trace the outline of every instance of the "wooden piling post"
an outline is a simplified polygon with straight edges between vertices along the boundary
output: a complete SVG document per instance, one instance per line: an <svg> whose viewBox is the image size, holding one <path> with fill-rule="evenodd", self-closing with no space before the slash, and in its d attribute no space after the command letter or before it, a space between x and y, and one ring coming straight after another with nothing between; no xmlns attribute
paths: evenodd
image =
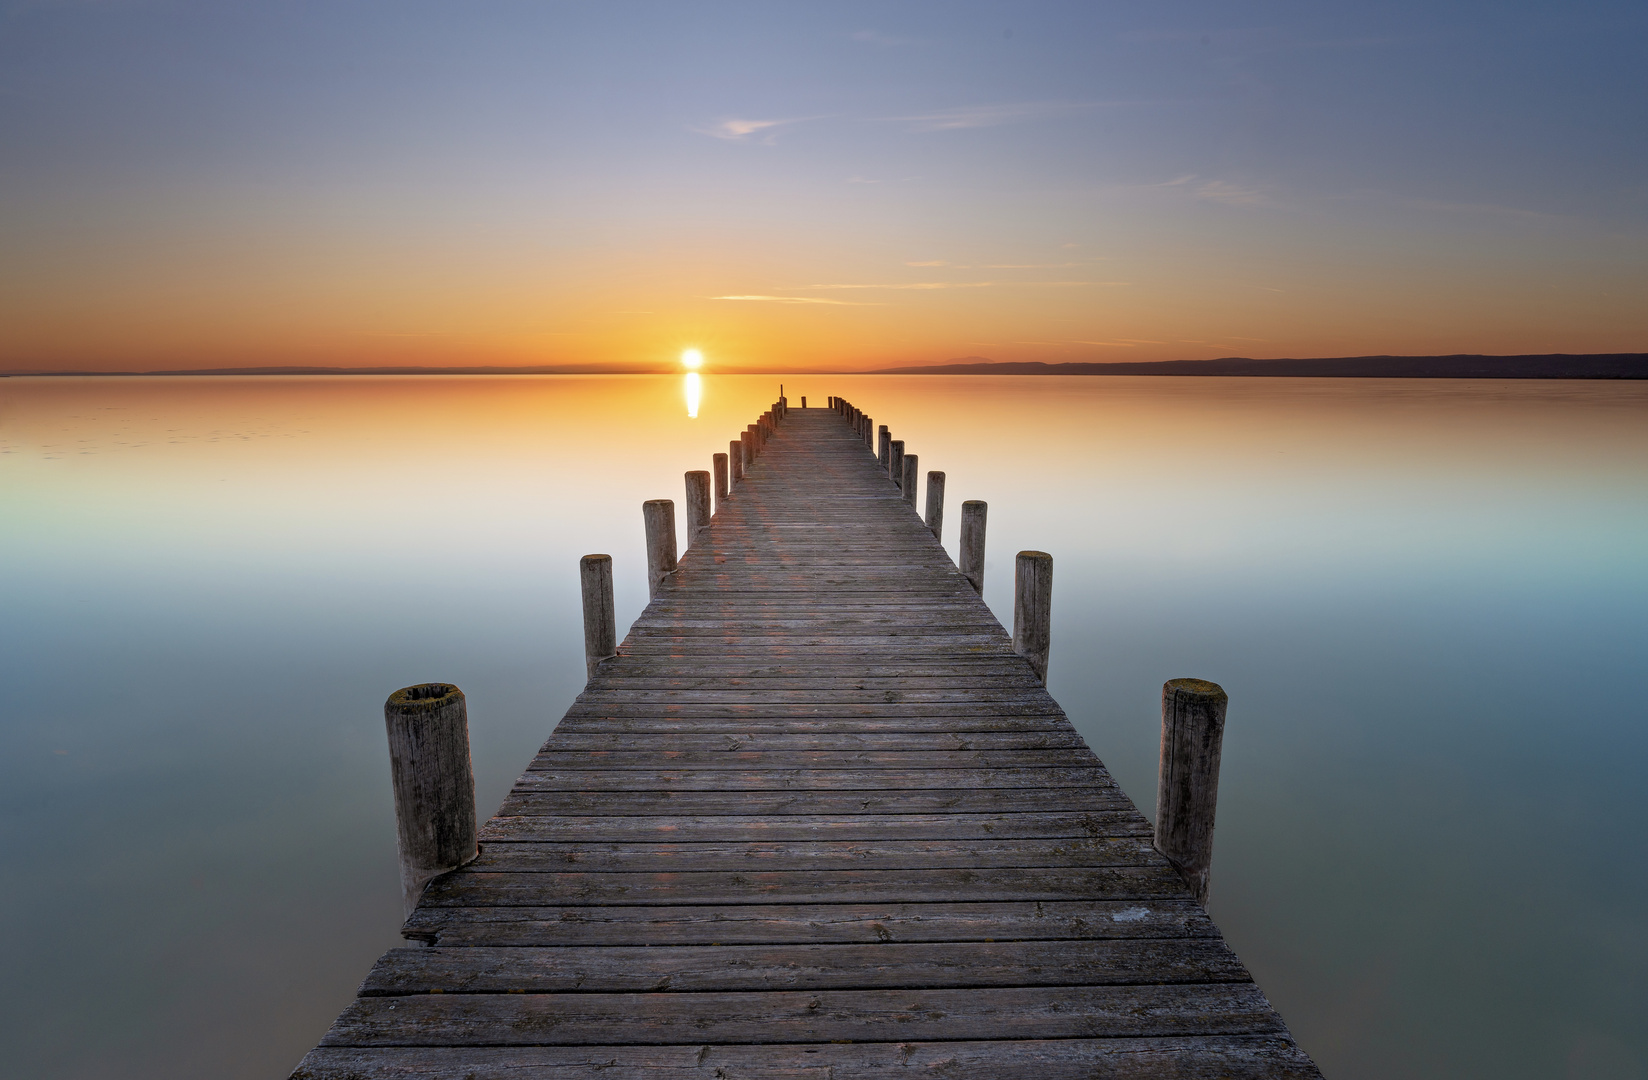
<svg viewBox="0 0 1648 1080"><path fill-rule="evenodd" d="M973 586L982 595L985 565L987 502L969 499L962 504L958 567L963 575Z"/></svg>
<svg viewBox="0 0 1648 1080"><path fill-rule="evenodd" d="M673 500L664 499L644 501L643 510L648 566L649 598L656 598L668 578L676 571L678 558Z"/></svg>
<svg viewBox="0 0 1648 1080"><path fill-rule="evenodd" d="M474 860L478 852L474 785L469 746L465 697L457 687L443 682L406 687L391 694L384 705L395 807L404 912L409 918L429 880Z"/></svg>
<svg viewBox="0 0 1648 1080"><path fill-rule="evenodd" d="M875 427L872 416L864 415L862 423L862 434L867 447L874 449L873 440L873 434Z"/></svg>
<svg viewBox="0 0 1648 1080"><path fill-rule="evenodd" d="M593 679L600 662L616 655L617 637L611 555L593 554L580 558L580 570L587 677Z"/></svg>
<svg viewBox="0 0 1648 1080"><path fill-rule="evenodd" d="M890 440L888 468L889 476L895 484L902 489L903 483L903 462L905 445L903 440Z"/></svg>
<svg viewBox="0 0 1648 1080"><path fill-rule="evenodd" d="M803 409L807 409L807 398L804 394L800 399L801 403L800 407Z"/></svg>
<svg viewBox="0 0 1648 1080"><path fill-rule="evenodd" d="M936 538L942 540L944 490L946 473L942 471L928 471L927 476L927 483L925 509L925 523Z"/></svg>
<svg viewBox="0 0 1648 1080"><path fill-rule="evenodd" d="M742 450L743 468L746 475L756 456L757 451L753 427L748 427L741 435L743 445Z"/></svg>
<svg viewBox="0 0 1648 1080"><path fill-rule="evenodd" d="M878 433L877 450L877 457L878 463L883 469L889 465L891 436L887 425L880 425Z"/></svg>
<svg viewBox="0 0 1648 1080"><path fill-rule="evenodd" d="M1026 658L1040 681L1046 685L1048 664L1053 560L1050 554L1036 551L1020 551L1016 557L1013 638L1014 651Z"/></svg>
<svg viewBox="0 0 1648 1080"><path fill-rule="evenodd" d="M712 467L714 478L715 500L715 511L718 511L727 498L730 492L729 473L729 454L716 453L712 455Z"/></svg>
<svg viewBox="0 0 1648 1080"><path fill-rule="evenodd" d="M904 500L914 509L916 502L919 475L918 454L907 454L902 456L902 470L901 485Z"/></svg>
<svg viewBox="0 0 1648 1080"><path fill-rule="evenodd" d="M687 535L687 544L689 548L698 542L701 534L709 525L712 512L711 495L711 477L708 471L696 470L685 472Z"/></svg>
<svg viewBox="0 0 1648 1080"><path fill-rule="evenodd" d="M742 440L730 440L729 445L729 452L727 456L729 468L729 494L732 484L743 480L745 459Z"/></svg>
<svg viewBox="0 0 1648 1080"><path fill-rule="evenodd" d="M1194 678L1179 678L1164 683L1162 697L1162 729L1154 846L1167 858L1184 879L1198 903L1207 903L1220 760L1228 697L1219 684Z"/></svg>

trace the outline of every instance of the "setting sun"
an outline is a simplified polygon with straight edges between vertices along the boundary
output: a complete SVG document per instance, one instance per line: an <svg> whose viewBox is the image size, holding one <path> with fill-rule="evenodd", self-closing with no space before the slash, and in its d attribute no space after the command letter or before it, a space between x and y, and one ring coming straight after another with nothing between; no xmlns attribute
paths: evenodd
<svg viewBox="0 0 1648 1080"><path fill-rule="evenodd" d="M682 354L681 361L684 366L689 369L697 369L701 367L703 363L703 356L700 350L694 348L685 350Z"/></svg>

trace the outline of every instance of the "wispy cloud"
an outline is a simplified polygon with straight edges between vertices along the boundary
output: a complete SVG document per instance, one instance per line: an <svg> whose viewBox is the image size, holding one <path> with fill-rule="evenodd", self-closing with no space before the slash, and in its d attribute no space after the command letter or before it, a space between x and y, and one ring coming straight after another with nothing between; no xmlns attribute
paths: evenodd
<svg viewBox="0 0 1648 1080"><path fill-rule="evenodd" d="M1040 119L1086 111L1114 104L1109 102L1033 102L969 106L920 114L882 118L887 122L908 124L911 131L926 132L992 127L1017 122Z"/></svg>
<svg viewBox="0 0 1648 1080"><path fill-rule="evenodd" d="M752 295L726 295L709 298L716 300L770 302L774 303L849 306L884 306L876 303L847 301L834 299L750 294Z"/></svg>
<svg viewBox="0 0 1648 1080"><path fill-rule="evenodd" d="M768 145L775 141L781 129L816 117L792 118L764 120L740 118L728 118L706 126L697 126L690 128L695 132L726 141L748 142L754 140Z"/></svg>

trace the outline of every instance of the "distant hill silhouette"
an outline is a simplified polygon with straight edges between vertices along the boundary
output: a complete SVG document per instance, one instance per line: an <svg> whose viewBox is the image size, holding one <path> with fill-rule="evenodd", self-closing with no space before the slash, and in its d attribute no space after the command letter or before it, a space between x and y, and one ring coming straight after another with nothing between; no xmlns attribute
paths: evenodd
<svg viewBox="0 0 1648 1080"><path fill-rule="evenodd" d="M1553 379L1648 379L1648 353L1616 353L1608 354L1538 354L1503 356L1464 354L1437 356L1365 356L1357 357L1260 359L1233 357L1204 360L1090 363L996 362L980 357L967 357L932 366L890 368L869 373L877 374L1046 375L1151 375L1403 378Z"/></svg>

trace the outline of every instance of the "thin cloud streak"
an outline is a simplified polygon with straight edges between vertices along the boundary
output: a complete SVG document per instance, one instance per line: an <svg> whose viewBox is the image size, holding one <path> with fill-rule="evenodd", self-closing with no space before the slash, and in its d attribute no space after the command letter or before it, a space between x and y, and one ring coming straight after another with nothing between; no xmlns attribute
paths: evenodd
<svg viewBox="0 0 1648 1080"><path fill-rule="evenodd" d="M768 302L788 304L815 304L845 306L885 306L878 303L868 302L857 302L823 298L813 298L747 294L749 295L729 295L709 297L714 300Z"/></svg>

